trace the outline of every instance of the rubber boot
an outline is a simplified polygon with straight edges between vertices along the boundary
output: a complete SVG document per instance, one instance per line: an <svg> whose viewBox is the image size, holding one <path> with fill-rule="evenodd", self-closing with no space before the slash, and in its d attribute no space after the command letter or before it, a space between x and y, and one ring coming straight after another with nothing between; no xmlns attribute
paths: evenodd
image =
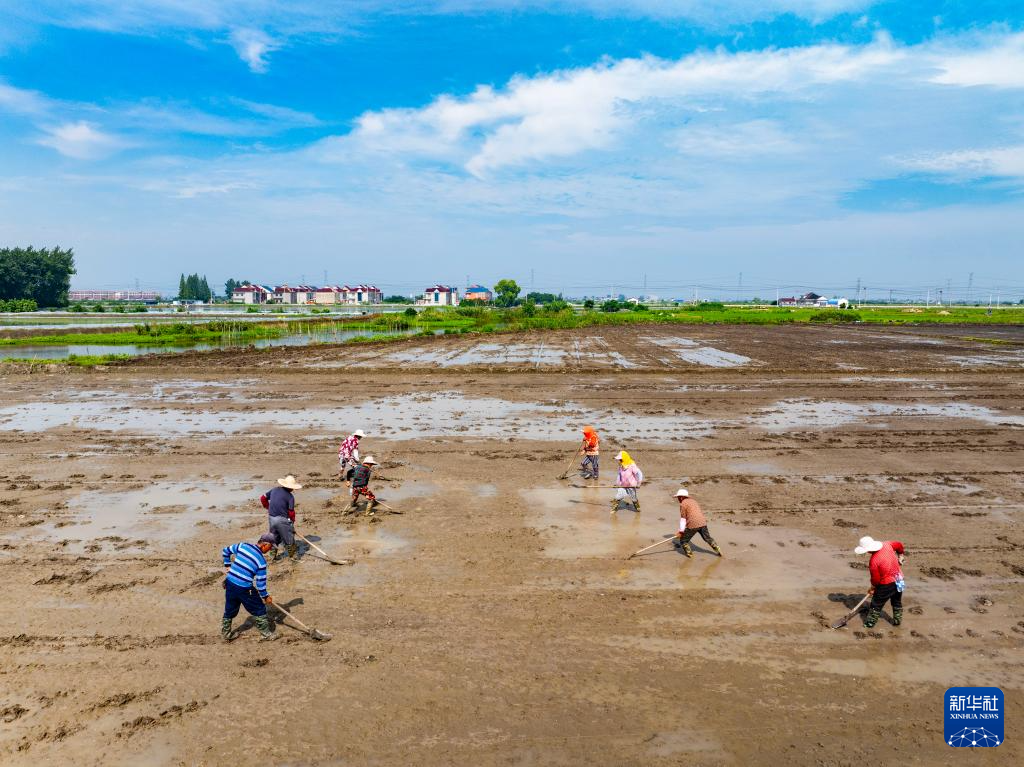
<svg viewBox="0 0 1024 767"><path fill-rule="evenodd" d="M682 543L680 547L683 554L688 558L693 558L693 552L691 547L689 543Z"/></svg>
<svg viewBox="0 0 1024 767"><path fill-rule="evenodd" d="M902 624L903 610L901 609L893 609L893 625L898 626Z"/></svg>
<svg viewBox="0 0 1024 767"><path fill-rule="evenodd" d="M616 513L619 507L619 503L618 499L610 501L610 513Z"/></svg>
<svg viewBox="0 0 1024 767"><path fill-rule="evenodd" d="M287 554L288 558L293 560L297 559L297 552L298 548L297 544L292 544L287 546Z"/></svg>
<svg viewBox="0 0 1024 767"><path fill-rule="evenodd" d="M712 542L710 545L714 552L720 557L724 556L720 548L716 542Z"/></svg>
<svg viewBox="0 0 1024 767"><path fill-rule="evenodd" d="M638 500L634 502L634 506L635 512L639 513L641 509L640 507L640 503Z"/></svg>
<svg viewBox="0 0 1024 767"><path fill-rule="evenodd" d="M280 635L276 632L272 631L269 622L269 620L266 615L254 617L254 622L261 635L260 641L273 641L279 639Z"/></svg>
<svg viewBox="0 0 1024 767"><path fill-rule="evenodd" d="M881 611L877 608L870 608L864 623L865 628L873 628L876 624L880 616Z"/></svg>
<svg viewBox="0 0 1024 767"><path fill-rule="evenodd" d="M221 633L222 639L226 642L232 642L237 636L237 632L231 629L233 619L225 618L222 621L222 626Z"/></svg>
<svg viewBox="0 0 1024 767"><path fill-rule="evenodd" d="M375 508L377 504L377 500L367 500L365 508L365 515L370 516L375 515Z"/></svg>

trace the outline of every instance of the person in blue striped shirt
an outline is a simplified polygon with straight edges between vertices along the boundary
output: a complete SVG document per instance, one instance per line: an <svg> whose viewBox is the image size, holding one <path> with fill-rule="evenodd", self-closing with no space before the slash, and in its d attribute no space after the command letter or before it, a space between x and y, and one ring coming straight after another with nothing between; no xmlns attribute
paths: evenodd
<svg viewBox="0 0 1024 767"><path fill-rule="evenodd" d="M225 609L222 621L222 637L227 643L237 638L237 632L232 629L232 622L242 605L254 618L254 622L261 635L261 641L278 640L279 634L271 630L266 605L274 603L267 589L267 562L264 555L273 547L268 535L261 538L256 544L241 542L222 548L222 558L226 576L224 581L225 595Z"/></svg>

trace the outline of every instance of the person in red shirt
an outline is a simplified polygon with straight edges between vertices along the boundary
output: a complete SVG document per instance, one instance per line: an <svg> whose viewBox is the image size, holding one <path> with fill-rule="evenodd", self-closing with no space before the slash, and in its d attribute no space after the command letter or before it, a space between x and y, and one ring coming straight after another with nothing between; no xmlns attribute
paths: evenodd
<svg viewBox="0 0 1024 767"><path fill-rule="evenodd" d="M869 564L872 600L864 624L865 628L874 628L887 601L891 601L892 609L892 622L894 626L900 626L903 617L902 594L904 587L904 580L901 566L905 557L905 547L900 541L877 541L866 535L854 550L857 555L871 553Z"/></svg>

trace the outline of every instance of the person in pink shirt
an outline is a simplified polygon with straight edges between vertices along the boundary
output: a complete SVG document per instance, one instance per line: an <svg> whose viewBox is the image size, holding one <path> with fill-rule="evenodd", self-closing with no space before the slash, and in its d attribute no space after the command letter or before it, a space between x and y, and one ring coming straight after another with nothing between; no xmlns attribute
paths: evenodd
<svg viewBox="0 0 1024 767"><path fill-rule="evenodd" d="M617 454L615 458L619 463L618 475L616 485L618 486L615 497L611 502L611 512L615 513L618 509L620 501L627 500L632 504L636 512L640 511L637 489L643 481L643 474L628 452L622 451Z"/></svg>
<svg viewBox="0 0 1024 767"><path fill-rule="evenodd" d="M901 566L905 557L905 547L900 541L877 541L869 536L861 537L859 544L854 550L857 555L871 553L869 564L872 600L864 624L865 628L874 628L887 601L891 601L892 609L892 622L894 626L900 626L903 617L902 596L904 581Z"/></svg>

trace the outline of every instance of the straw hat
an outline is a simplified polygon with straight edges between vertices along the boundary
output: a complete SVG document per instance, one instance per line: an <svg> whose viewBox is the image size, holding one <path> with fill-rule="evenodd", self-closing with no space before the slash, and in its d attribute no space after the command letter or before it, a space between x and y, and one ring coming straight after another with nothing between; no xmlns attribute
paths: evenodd
<svg viewBox="0 0 1024 767"><path fill-rule="evenodd" d="M286 489L293 490L301 489L302 485L298 484L294 476L289 474L286 477L277 479L278 484Z"/></svg>
<svg viewBox="0 0 1024 767"><path fill-rule="evenodd" d="M674 493L674 497L678 497L682 498L689 497L688 491L684 488L681 488Z"/></svg>
<svg viewBox="0 0 1024 767"><path fill-rule="evenodd" d="M360 438L364 438L366 436L364 431L360 429L357 429L353 434L353 436Z"/></svg>
<svg viewBox="0 0 1024 767"><path fill-rule="evenodd" d="M372 455L366 457L362 462L363 464L370 465L379 465L375 459Z"/></svg>
<svg viewBox="0 0 1024 767"><path fill-rule="evenodd" d="M871 536L865 536L860 539L859 545L854 550L856 554L861 555L870 552L877 552L882 548L883 544L882 542L874 540Z"/></svg>

